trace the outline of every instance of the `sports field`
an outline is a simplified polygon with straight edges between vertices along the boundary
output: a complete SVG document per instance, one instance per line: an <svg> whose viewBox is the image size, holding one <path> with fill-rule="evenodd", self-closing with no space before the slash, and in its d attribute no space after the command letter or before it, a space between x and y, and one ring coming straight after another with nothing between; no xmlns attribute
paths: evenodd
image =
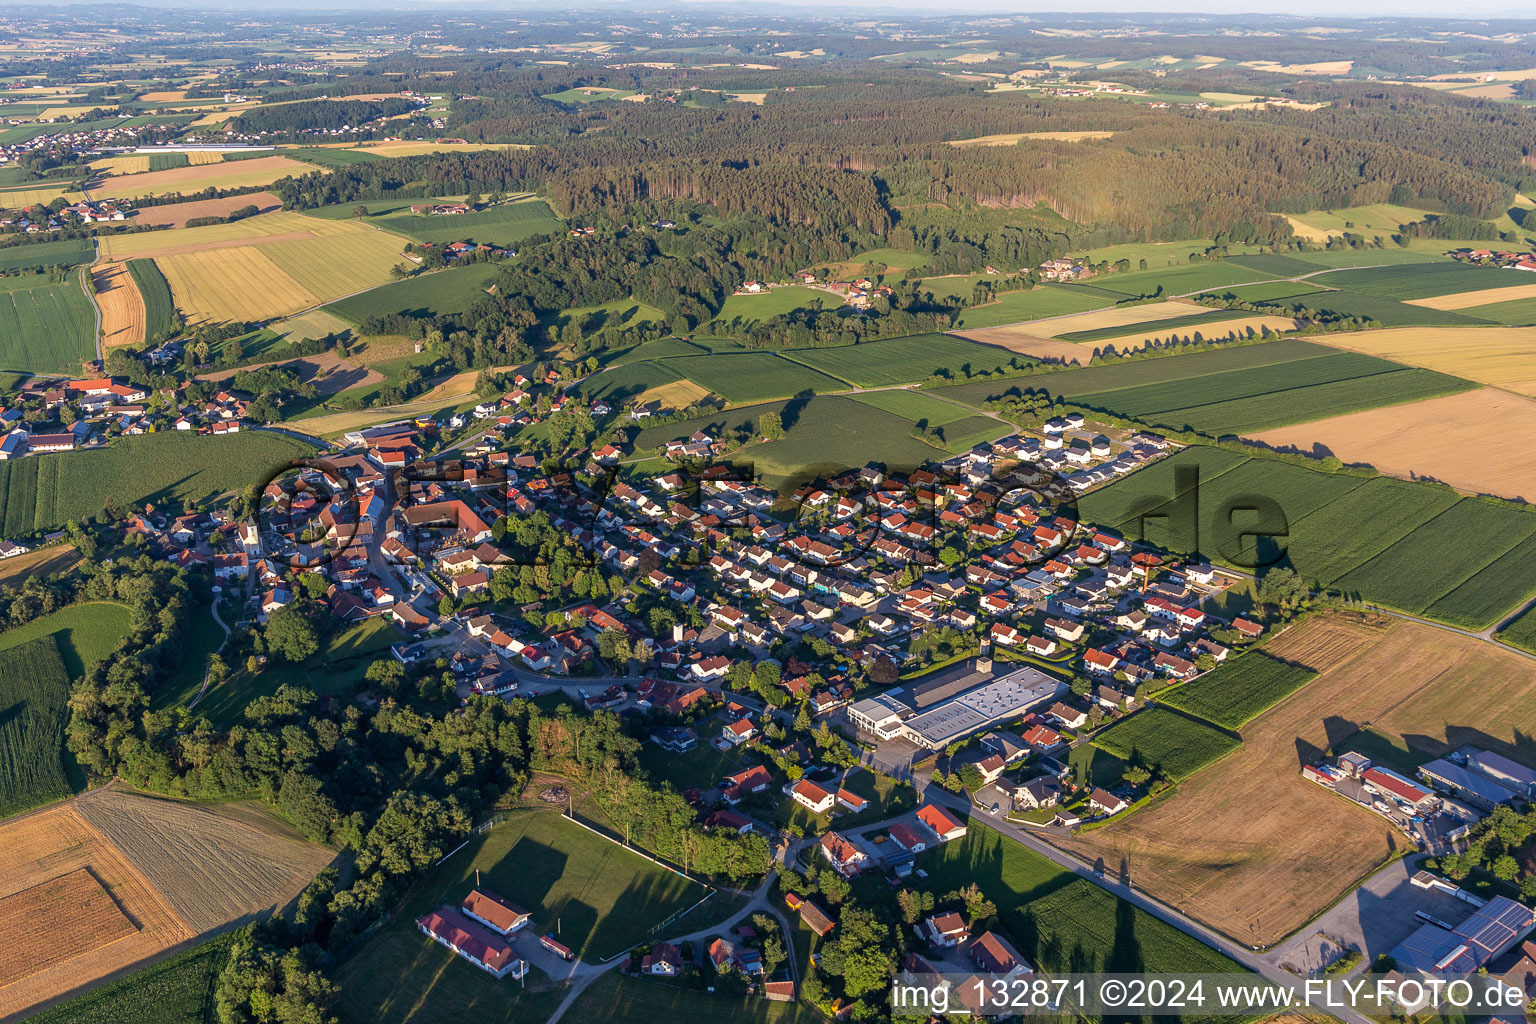
<svg viewBox="0 0 1536 1024"><path fill-rule="evenodd" d="M146 316L145 303L125 263L108 263L91 268L96 303L101 312L102 342L105 346L142 344L146 337Z"/></svg>
<svg viewBox="0 0 1536 1024"><path fill-rule="evenodd" d="M1402 678L1395 669L1358 677L1327 671L1369 648L1384 626L1320 617L1294 629L1267 645L1268 652L1324 674L1243 727L1243 745L1213 767L1185 779L1174 794L1107 826L1059 840L1059 844L1086 857L1125 864L1135 885L1247 945L1270 945L1310 919L1387 858L1402 841L1393 828L1372 813L1300 777L1302 763L1315 760L1354 730L1354 720L1368 720L1404 696ZM1433 685L1434 673L1416 678L1425 689Z"/></svg>
<svg viewBox="0 0 1536 1024"><path fill-rule="evenodd" d="M0 369L40 372L80 372L82 360L93 359L95 353L93 336L95 317L82 286L79 271L73 271L63 281L52 282L44 275L0 278Z"/></svg>
<svg viewBox="0 0 1536 1024"><path fill-rule="evenodd" d="M226 189L270 184L284 177L300 175L314 170L311 166L284 156L275 155L225 163L190 165L168 170L150 172L106 179L101 186L90 190L94 199L115 199L165 195L173 193L190 194L210 188Z"/></svg>
<svg viewBox="0 0 1536 1024"><path fill-rule="evenodd" d="M1324 335L1319 340L1329 345L1375 355L1411 365L1424 367L1529 396L1536 396L1536 328L1488 327L1476 330L1418 328Z"/></svg>
<svg viewBox="0 0 1536 1024"><path fill-rule="evenodd" d="M1437 480L1472 493L1489 493L1536 503L1536 451L1525 445L1488 444L1490 428L1509 436L1530 436L1536 432L1536 399L1488 388L1480 388L1406 404L1334 416L1261 431L1250 436L1272 447L1336 456L1348 463L1365 464L1397 477Z"/></svg>

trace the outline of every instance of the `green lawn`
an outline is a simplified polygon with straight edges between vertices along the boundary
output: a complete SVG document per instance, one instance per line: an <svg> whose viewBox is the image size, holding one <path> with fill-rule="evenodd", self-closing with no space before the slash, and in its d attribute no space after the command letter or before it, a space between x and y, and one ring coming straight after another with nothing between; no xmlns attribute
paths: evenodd
<svg viewBox="0 0 1536 1024"><path fill-rule="evenodd" d="M479 299L487 297L486 290L495 282L500 269L494 264L480 263L425 273L378 287L334 302L322 308L358 326L368 317L398 313L420 317L466 312Z"/></svg>
<svg viewBox="0 0 1536 1024"><path fill-rule="evenodd" d="M677 753L648 742L641 747L639 758L640 764L656 782L670 782L679 792L690 787L708 789L721 779L760 762L760 758L744 759L737 751L721 752L707 741L715 736L713 730L701 729L700 742L694 749L685 753Z"/></svg>
<svg viewBox="0 0 1536 1024"><path fill-rule="evenodd" d="M81 284L81 272L70 273L62 282L52 282L45 274L0 278L0 368L41 373L59 372L80 373L82 360L93 359L95 351L94 332L95 316Z"/></svg>
<svg viewBox="0 0 1536 1024"><path fill-rule="evenodd" d="M461 241L502 246L513 246L527 239L562 231L562 223L543 199L533 197L501 204L471 213L450 215L412 215L407 205L404 213L395 213L375 218L365 218L368 223L420 241L438 244Z"/></svg>
<svg viewBox="0 0 1536 1024"><path fill-rule="evenodd" d="M718 1024L724 1020L744 1024L817 1024L822 1018L818 1011L802 1003L777 1003L765 999L717 994L672 983L609 972L602 976L584 991L567 1013L573 1020L599 1022L606 1024L652 1024L663 1021L672 1024Z"/></svg>
<svg viewBox="0 0 1536 1024"><path fill-rule="evenodd" d="M745 323L769 319L800 309L819 305L823 308L832 309L841 305L840 300L827 292L812 288L797 286L779 286L766 293L754 295L732 295L727 297L716 318L728 322L739 320Z"/></svg>
<svg viewBox="0 0 1536 1024"><path fill-rule="evenodd" d="M225 634L213 617L210 604L197 600L191 612L186 644L181 651L181 665L176 675L154 696L153 705L157 708L182 704L196 695L207 672L208 659L223 643Z"/></svg>

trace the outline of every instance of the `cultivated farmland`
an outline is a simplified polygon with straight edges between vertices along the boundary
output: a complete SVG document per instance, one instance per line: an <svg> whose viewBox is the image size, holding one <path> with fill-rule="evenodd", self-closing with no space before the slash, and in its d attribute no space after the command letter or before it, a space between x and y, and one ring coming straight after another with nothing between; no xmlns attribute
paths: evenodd
<svg viewBox="0 0 1536 1024"><path fill-rule="evenodd" d="M51 266L64 267L92 262L95 252L90 238L62 240L0 248L0 271L39 269Z"/></svg>
<svg viewBox="0 0 1536 1024"><path fill-rule="evenodd" d="M1112 307L1051 319L1048 324L1037 325L1037 333L1059 338L1067 335L1093 331L1116 329L1124 328L1129 329L1142 324L1206 314L1213 311L1196 303L1172 301Z"/></svg>
<svg viewBox="0 0 1536 1024"><path fill-rule="evenodd" d="M227 189L270 184L282 178L307 173L312 169L304 163L282 156L270 156L227 163L194 165L109 179L91 191L95 199L116 199L177 193L188 194L211 188Z"/></svg>
<svg viewBox="0 0 1536 1024"><path fill-rule="evenodd" d="M1455 292L1428 298L1407 300L1409 304L1444 310L1461 310L1493 304L1526 300L1536 298L1536 284L1525 283L1522 279L1512 280L1502 287L1493 287L1481 290ZM1471 315L1481 315L1475 312Z"/></svg>
<svg viewBox="0 0 1536 1024"><path fill-rule="evenodd" d="M1188 294L1234 284L1251 283L1266 276L1246 268L1217 261L1204 261L1173 268L1099 276L1093 279L1093 286L1129 296L1154 295L1160 291L1166 295Z"/></svg>
<svg viewBox="0 0 1536 1024"><path fill-rule="evenodd" d="M844 346L787 350L784 357L860 387L875 387L919 381L938 375L961 379L1006 368L1028 366L1028 360L1007 356L993 348L944 334L927 334Z"/></svg>
<svg viewBox="0 0 1536 1024"><path fill-rule="evenodd" d="M0 652L9 651L45 637L53 640L68 680L81 678L93 664L109 657L116 649L131 626L131 614L125 605L108 601L87 601L70 605L0 634Z"/></svg>
<svg viewBox="0 0 1536 1024"><path fill-rule="evenodd" d="M140 208L132 221L136 226L146 226L182 228L189 219L214 216L224 217L247 206L256 206L262 214L273 212L281 208L281 200L270 191Z"/></svg>
<svg viewBox="0 0 1536 1024"><path fill-rule="evenodd" d="M8 709L0 724L0 818L70 795L73 789L64 766L64 732L70 683L55 640L48 635L0 653L0 706Z"/></svg>
<svg viewBox="0 0 1536 1024"><path fill-rule="evenodd" d="M313 451L299 442L272 432L246 431L227 437L198 437L172 431L118 439L105 449L50 455L0 463L0 529L7 538L61 528L69 520L98 515L109 498L122 509L151 502L199 502L249 485L266 473Z"/></svg>
<svg viewBox="0 0 1536 1024"><path fill-rule="evenodd" d="M1330 617L1315 619L1276 638L1266 649L1273 656L1305 665L1324 674L1243 727L1244 744L1216 767L1183 780L1176 793L1109 825L1058 841L1080 855L1114 865L1123 862L1137 886L1246 944L1270 945L1314 916L1390 856L1400 842L1391 826L1370 812L1300 777L1302 761L1318 758L1353 729L1349 719L1372 720L1383 708L1404 700L1402 677L1392 668L1348 679L1327 670L1368 647L1386 625ZM1412 677L1431 685L1434 672Z"/></svg>
<svg viewBox="0 0 1536 1024"><path fill-rule="evenodd" d="M1241 746L1238 739L1197 720L1155 706L1128 717L1096 735L1092 744L1120 759L1157 767L1169 780L1178 781L1187 778Z"/></svg>
<svg viewBox="0 0 1536 1024"><path fill-rule="evenodd" d="M1031 332L1033 326L1027 323L1012 326L956 331L956 336L972 341L1001 348L1011 352L1041 360L1062 363L1085 364L1094 356L1091 348L1039 336Z"/></svg>
<svg viewBox="0 0 1536 1024"><path fill-rule="evenodd" d="M94 337L95 317L77 272L73 272L62 281L53 282L43 275L0 278L0 369L29 371L40 373L81 371L81 361L95 358Z"/></svg>
<svg viewBox="0 0 1536 1024"><path fill-rule="evenodd" d="M1536 396L1536 328L1487 327L1479 330L1460 330L1420 328L1326 335L1326 344L1341 348L1373 354L1399 362L1424 367L1529 396Z"/></svg>
<svg viewBox="0 0 1536 1024"><path fill-rule="evenodd" d="M987 328L1043 318L1067 316L1106 306L1111 300L1087 291L1047 284L1028 290L1003 292L994 301L962 310L955 318L954 327L970 330Z"/></svg>
<svg viewBox="0 0 1536 1024"><path fill-rule="evenodd" d="M820 392L844 390L846 386L843 382L798 362L769 353L744 353L727 355L671 358L647 364L632 364L630 370L649 365L679 374L733 404L744 404L797 395L805 391Z"/></svg>
<svg viewBox="0 0 1536 1024"><path fill-rule="evenodd" d="M30 1024L121 1024L125 1013L130 1014L135 1024L206 1024L215 1020L213 995L218 975L227 958L233 936L223 935L176 954L61 1005L53 1007L28 1018Z"/></svg>
<svg viewBox="0 0 1536 1024"><path fill-rule="evenodd" d="M74 801L80 814L130 859L197 934L243 917L287 904L334 858L334 850L304 841L264 811L249 805L213 806L180 802L108 788L92 791Z"/></svg>
<svg viewBox="0 0 1536 1024"><path fill-rule="evenodd" d="M1310 278L1314 284L1400 301L1422 300L1434 296L1448 296L1460 293L1480 294L1505 285L1515 286L1530 284L1523 274L1470 266L1459 262L1444 261L1431 263L1340 270ZM1438 309L1456 309L1455 305L1435 305L1425 302L1419 304ZM1468 305L1474 305L1492 300L1481 299Z"/></svg>
<svg viewBox="0 0 1536 1024"><path fill-rule="evenodd" d="M514 245L527 239L560 231L563 225L544 200L535 197L501 204L472 213L449 215L411 215L407 206L407 213L368 220L370 224L422 241L439 244L463 240L479 244Z"/></svg>
<svg viewBox="0 0 1536 1024"><path fill-rule="evenodd" d="M1490 388L1480 388L1402 405L1341 415L1257 432L1253 439L1276 448L1333 454L1348 463L1366 464L1390 475L1438 480L1465 491L1536 501L1536 451L1525 445L1488 445L1489 424L1497 424L1500 431L1519 438L1536 434L1536 400Z"/></svg>
<svg viewBox="0 0 1536 1024"><path fill-rule="evenodd" d="M325 309L354 324L361 324L367 317L401 313L419 316L466 312L475 302L486 296L486 290L494 284L498 273L497 267L481 264L473 264L420 275L372 289L330 304Z"/></svg>
<svg viewBox="0 0 1536 1024"><path fill-rule="evenodd" d="M95 298L101 313L102 343L106 346L143 343L146 337L146 306L125 263L107 263L91 269Z"/></svg>
<svg viewBox="0 0 1536 1024"><path fill-rule="evenodd" d="M180 326L169 285L152 259L134 259L120 265L126 267L140 297L140 301L144 308L144 335L147 340L154 341L168 338L176 333Z"/></svg>
<svg viewBox="0 0 1536 1024"><path fill-rule="evenodd" d="M4 975L14 980L0 986L0 1017L15 1014L44 1001L58 997L193 937L194 931L180 919L131 862L68 804L62 804L0 825L0 849L5 849L7 870L0 877L0 901L16 897L31 905L31 921L5 935L0 954ZM39 896L51 890L35 889L85 869L109 898L100 917L110 923L109 905L138 927L111 942L112 934L85 935L76 946L60 948L49 930L36 927L36 917L59 921L70 916L71 904L37 906Z"/></svg>
<svg viewBox="0 0 1536 1024"><path fill-rule="evenodd" d="M1316 674L1306 667L1287 663L1260 650L1234 659L1193 681L1162 692L1157 696L1161 702L1229 730L1235 731L1313 679Z"/></svg>

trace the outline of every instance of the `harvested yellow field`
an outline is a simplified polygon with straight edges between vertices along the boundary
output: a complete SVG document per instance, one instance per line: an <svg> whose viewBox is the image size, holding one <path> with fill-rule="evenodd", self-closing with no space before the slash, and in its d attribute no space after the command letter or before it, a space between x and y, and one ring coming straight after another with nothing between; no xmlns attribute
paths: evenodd
<svg viewBox="0 0 1536 1024"><path fill-rule="evenodd" d="M160 256L155 260L170 286L175 304L182 309L190 324L205 321L262 320L293 313L319 304L320 299L277 265L257 246L233 246L206 251Z"/></svg>
<svg viewBox="0 0 1536 1024"><path fill-rule="evenodd" d="M224 162L224 153L208 151L195 151L187 154L190 166L199 166Z"/></svg>
<svg viewBox="0 0 1536 1024"><path fill-rule="evenodd" d="M1082 342L1083 347L1100 348L1113 345L1117 350L1138 349L1156 342L1165 341L1173 337L1191 337L1197 333L1207 340L1261 333L1264 327L1273 332L1295 331L1298 322L1289 318L1271 315L1246 315L1190 326L1162 329L1154 325L1111 338L1090 343Z"/></svg>
<svg viewBox="0 0 1536 1024"><path fill-rule="evenodd" d="M1211 308L1192 303L1174 300L1158 303L1108 308L1053 318L1034 324L1037 334L1054 337L1081 331L1134 326L1155 321L1209 312Z"/></svg>
<svg viewBox="0 0 1536 1024"><path fill-rule="evenodd" d="M20 978L0 984L0 1019L18 1014L38 1004L56 998L188 940L196 934L124 854L87 821L70 802L0 824L0 850L5 850L5 870L0 873L0 899L45 891L34 888L45 884L65 885L62 880L86 869L115 905L137 927L105 945L91 941L61 957L49 928L35 927L21 934L7 936L7 959L44 966ZM61 907L56 915L62 920L71 910Z"/></svg>
<svg viewBox="0 0 1536 1024"><path fill-rule="evenodd" d="M92 281L95 291L95 300L101 314L102 344L108 347L143 343L146 338L146 311L143 299L125 265L120 263L108 263L92 267Z"/></svg>
<svg viewBox="0 0 1536 1024"><path fill-rule="evenodd" d="M279 155L248 159L229 164L196 165L135 175L118 182L108 182L105 187L91 190L94 199L124 198L175 193L194 193L210 188L222 189L271 184L281 178L306 173L315 169L312 165Z"/></svg>
<svg viewBox="0 0 1536 1024"><path fill-rule="evenodd" d="M1091 356L1091 351L1088 347L1031 333L1029 324L967 330L950 332L957 336L980 343L1002 348L1015 353L1053 361L1082 364L1087 362Z"/></svg>
<svg viewBox="0 0 1536 1024"><path fill-rule="evenodd" d="M274 242L260 246L260 250L324 302L391 281L391 268L402 261L402 240L398 235L364 228L360 231L327 235L311 239Z"/></svg>
<svg viewBox="0 0 1536 1024"><path fill-rule="evenodd" d="M387 157L414 156L435 153L466 152L507 149L530 149L530 145L516 144L466 143L461 144L403 141L401 142L381 142L355 148Z"/></svg>
<svg viewBox="0 0 1536 1024"><path fill-rule="evenodd" d="M1223 92L1203 92L1199 95L1206 100L1217 103L1249 103L1261 98L1251 94L1242 94Z"/></svg>
<svg viewBox="0 0 1536 1024"><path fill-rule="evenodd" d="M208 931L247 915L266 912L295 898L315 875L334 859L336 851L305 841L261 811L240 805L210 806L180 802L108 788L91 792L75 800L80 815L123 852L196 932Z"/></svg>
<svg viewBox="0 0 1536 1024"><path fill-rule="evenodd" d="M121 175L143 173L149 171L149 155L124 155L93 161L89 166L95 170L108 174Z"/></svg>
<svg viewBox="0 0 1536 1024"><path fill-rule="evenodd" d="M83 193L68 191L61 187L34 188L0 191L0 209L13 210L27 209L35 205L47 205L55 198L62 196L71 203L83 198Z"/></svg>
<svg viewBox="0 0 1536 1024"><path fill-rule="evenodd" d="M1532 298L1536 298L1536 283L1498 288L1492 288L1466 292L1462 292L1416 300L1405 300L1406 304L1414 305L1437 310L1460 310L1494 303Z"/></svg>
<svg viewBox="0 0 1536 1024"><path fill-rule="evenodd" d="M709 396L710 391L688 380L682 380L647 390L637 397L636 404L643 405L654 403L660 408L669 409L682 409Z"/></svg>
<svg viewBox="0 0 1536 1024"><path fill-rule="evenodd" d="M380 236L384 233L348 220L327 220L289 211L276 211L228 223L107 237L100 239L103 258L122 259L197 251L229 244L258 245L335 235L367 234ZM252 203L260 203L264 194L242 197ZM398 250L405 243L396 236L394 243Z"/></svg>
<svg viewBox="0 0 1536 1024"><path fill-rule="evenodd" d="M351 331L351 325L332 314L320 309L316 309L271 325L270 329L292 342L320 339L329 335L345 333Z"/></svg>
<svg viewBox="0 0 1536 1024"><path fill-rule="evenodd" d="M1354 61L1333 61L1304 64L1281 64L1271 61L1253 60L1240 62L1245 66L1270 73L1281 74L1322 75L1336 76L1348 74L1354 66Z"/></svg>
<svg viewBox="0 0 1536 1024"><path fill-rule="evenodd" d="M1485 72L1477 74L1479 79L1487 81L1518 81L1536 78L1536 68L1531 69ZM1441 81L1467 77L1466 73L1451 73L1431 77L1429 81Z"/></svg>
<svg viewBox="0 0 1536 1024"><path fill-rule="evenodd" d="M1536 327L1443 328L1415 327L1319 336L1318 341L1331 346L1374 355L1411 365L1423 367L1528 396L1536 396Z"/></svg>
<svg viewBox="0 0 1536 1024"><path fill-rule="evenodd" d="M137 932L136 927L113 902L111 897L85 867L0 899L0 974L0 988L84 951L94 950ZM45 951L20 949L16 940L36 931L40 920L50 920L54 940Z"/></svg>
<svg viewBox="0 0 1536 1024"><path fill-rule="evenodd" d="M1429 478L1472 493L1488 493L1508 498L1536 502L1536 447L1520 444L1488 444L1490 423L1510 438L1536 435L1536 400L1488 387L1406 404L1364 411L1263 431L1252 437L1269 446L1312 453L1322 449L1348 463L1367 464L1386 474L1407 479Z"/></svg>
<svg viewBox="0 0 1536 1024"><path fill-rule="evenodd" d="M1326 243L1332 237L1343 232L1324 230L1305 223L1294 216L1285 215L1284 219L1290 224L1296 236L1307 241Z"/></svg>
<svg viewBox="0 0 1536 1024"><path fill-rule="evenodd" d="M191 125L201 127L220 124L231 120L238 116L238 111L222 110L205 114L193 121Z"/></svg>
<svg viewBox="0 0 1536 1024"><path fill-rule="evenodd" d="M49 121L63 117L74 117L80 114L85 113L93 108L82 105L66 105L46 108L37 115L37 121Z"/></svg>
<svg viewBox="0 0 1536 1024"><path fill-rule="evenodd" d="M186 90L176 90L174 91L152 91L141 94L138 99L143 102L166 102L186 99Z"/></svg>
<svg viewBox="0 0 1536 1024"><path fill-rule="evenodd" d="M1088 131L1045 131L997 134L978 137L970 139L949 141L949 145L957 147L998 147L1015 145L1025 138L1072 142L1093 139L1101 139L1113 136L1113 131Z"/></svg>
<svg viewBox="0 0 1536 1024"><path fill-rule="evenodd" d="M1514 85L1507 82L1476 86L1471 88L1455 90L1458 95L1484 99L1503 100L1514 98Z"/></svg>

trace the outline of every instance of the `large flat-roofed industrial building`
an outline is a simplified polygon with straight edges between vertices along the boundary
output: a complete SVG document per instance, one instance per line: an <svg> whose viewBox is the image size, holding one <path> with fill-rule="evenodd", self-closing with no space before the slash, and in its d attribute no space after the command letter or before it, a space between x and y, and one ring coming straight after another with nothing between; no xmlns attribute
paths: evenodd
<svg viewBox="0 0 1536 1024"><path fill-rule="evenodd" d="M1389 953L1401 971L1429 974L1471 974L1511 948L1536 925L1536 911L1503 896L1495 896L1454 929L1446 929L1433 924L1424 924Z"/></svg>
<svg viewBox="0 0 1536 1024"><path fill-rule="evenodd" d="M848 710L855 724L882 739L902 738L930 750L937 750L982 730L1021 716L1042 703L1053 701L1067 688L1065 684L1029 666L995 676L985 659L974 671L931 683L897 689L859 701Z"/></svg>

